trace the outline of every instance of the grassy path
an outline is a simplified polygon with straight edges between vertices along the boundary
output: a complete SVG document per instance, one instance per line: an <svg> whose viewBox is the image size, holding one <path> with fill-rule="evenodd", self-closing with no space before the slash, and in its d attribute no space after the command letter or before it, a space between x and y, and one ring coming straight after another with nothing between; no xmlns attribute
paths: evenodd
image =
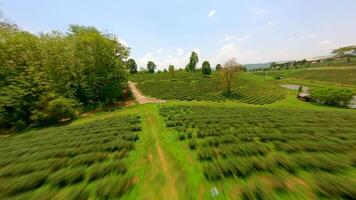
<svg viewBox="0 0 356 200"><path fill-rule="evenodd" d="M130 168L130 172L135 178L136 185L128 195L124 196L124 199L168 199L172 200L185 199L202 199L203 194L198 194L203 192L205 182L199 164L192 157L186 144L177 141L176 135L166 128L164 124L163 119L159 116L157 104L147 104L143 105L138 105L134 110L142 115L142 126L143 130L140 136L140 141L136 144L136 148L133 153L129 156L128 160Z"/></svg>

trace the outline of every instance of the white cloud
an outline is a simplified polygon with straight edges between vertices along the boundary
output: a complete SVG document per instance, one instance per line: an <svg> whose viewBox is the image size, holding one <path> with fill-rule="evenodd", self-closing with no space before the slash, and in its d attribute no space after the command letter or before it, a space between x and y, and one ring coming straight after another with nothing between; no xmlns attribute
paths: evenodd
<svg viewBox="0 0 356 200"><path fill-rule="evenodd" d="M176 52L177 50L177 55L180 56L184 54L184 50L180 48L177 48Z"/></svg>
<svg viewBox="0 0 356 200"><path fill-rule="evenodd" d="M226 44L221 48L217 54L216 59L215 57L215 62L219 63L223 63L229 59L232 58L236 58L237 61L243 63L249 62L256 57L256 56L258 52L256 51L245 50L241 50L237 45L233 44Z"/></svg>
<svg viewBox="0 0 356 200"><path fill-rule="evenodd" d="M331 44L333 44L333 42L329 40L324 40L326 41L323 41L317 44L319 46L327 46Z"/></svg>
<svg viewBox="0 0 356 200"><path fill-rule="evenodd" d="M293 36L292 38L290 38L286 41L289 43L294 42L296 40Z"/></svg>
<svg viewBox="0 0 356 200"><path fill-rule="evenodd" d="M262 8L255 7L251 9L250 12L252 14L255 16L260 16L267 15L268 13L268 11Z"/></svg>
<svg viewBox="0 0 356 200"><path fill-rule="evenodd" d="M214 9L212 10L208 13L209 18L210 17L211 17L215 15L216 14L216 10Z"/></svg>
<svg viewBox="0 0 356 200"><path fill-rule="evenodd" d="M311 34L300 36L299 39L302 40L311 39L316 37L319 35L316 33L311 33Z"/></svg>
<svg viewBox="0 0 356 200"><path fill-rule="evenodd" d="M161 54L164 50L164 48L161 48L157 50L157 53Z"/></svg>
<svg viewBox="0 0 356 200"><path fill-rule="evenodd" d="M275 26L276 24L276 22L274 21L269 20L271 21L267 21L265 25L269 27Z"/></svg>
<svg viewBox="0 0 356 200"><path fill-rule="evenodd" d="M231 35L225 36L224 41L229 42L229 41L244 42L249 39L252 35L249 34L244 36Z"/></svg>
<svg viewBox="0 0 356 200"><path fill-rule="evenodd" d="M142 58L137 59L137 62L138 66L146 69L148 60L149 61L153 61L157 66L157 70L162 70L172 64L178 69L179 68L184 68L188 62L191 52L189 50L186 54L181 48L177 48L177 54L173 55L169 54L165 55L164 54L160 54L156 56L151 52L146 53ZM199 55L199 59L202 59L200 55L200 49L193 49L192 51L196 51Z"/></svg>

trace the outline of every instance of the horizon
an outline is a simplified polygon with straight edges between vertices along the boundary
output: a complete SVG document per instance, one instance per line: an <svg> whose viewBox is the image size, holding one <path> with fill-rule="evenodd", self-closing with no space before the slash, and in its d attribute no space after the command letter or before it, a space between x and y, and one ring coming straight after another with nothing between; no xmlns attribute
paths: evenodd
<svg viewBox="0 0 356 200"><path fill-rule="evenodd" d="M212 0L206 2L200 1L176 0L167 2L161 0L154 3L133 1L127 2L118 2L111 0L100 3L93 1L80 1L72 2L67 0L59 2L38 0L29 2L2 0L0 4L0 10L5 18L15 23L22 29L33 33L48 32L52 30L66 31L70 24L76 24L95 27L102 31L117 35L125 45L131 48L130 56L136 60L139 67L146 67L146 63L151 60L157 64L159 70L166 69L170 63L182 69L188 62L191 51L196 51L199 56L199 68L204 60L208 60L213 66L234 56L242 64L251 64L266 63L276 61L306 59L330 54L334 48L356 44L356 30L352 19L356 19L356 1L344 0L338 2L317 0L312 2L304 0L296 2L288 2L277 0L267 2L257 1L242 1L236 2L228 0L223 3Z"/></svg>

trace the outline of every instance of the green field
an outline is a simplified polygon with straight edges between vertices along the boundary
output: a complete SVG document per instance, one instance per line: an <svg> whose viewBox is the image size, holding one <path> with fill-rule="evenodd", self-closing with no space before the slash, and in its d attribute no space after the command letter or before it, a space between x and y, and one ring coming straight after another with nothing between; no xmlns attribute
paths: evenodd
<svg viewBox="0 0 356 200"><path fill-rule="evenodd" d="M335 84L336 85L351 85L356 86L356 67L332 67L330 68L317 68L303 69L277 70L265 72L255 72L255 74L262 76L267 76L275 78L280 77L283 79L294 79L308 81L315 81Z"/></svg>
<svg viewBox="0 0 356 200"><path fill-rule="evenodd" d="M171 79L169 74L139 74L131 77L131 81L138 82L143 93L155 97L172 100L162 104L135 105L110 112L99 112L92 116L83 117L67 125L35 130L0 138L0 199L192 199L351 199L355 196L356 186L356 114L354 110L315 105L311 103L299 101L296 97L296 92L283 89L273 80L265 80L263 76L245 73L237 80L233 92L241 95L227 97L223 96L217 73L206 79L199 73L178 72L175 80ZM214 187L219 192L214 198L211 191ZM242 96L242 91L246 91L248 95Z"/></svg>
<svg viewBox="0 0 356 200"><path fill-rule="evenodd" d="M296 198L304 190L319 197L338 198L351 198L355 196L356 186L354 170L356 165L356 160L354 156L356 152L356 115L350 115L341 113L288 109L246 108L227 108L200 106L162 106L159 113L166 118L166 126L175 130L178 139L185 142L194 153L196 159L201 162L205 178L210 181L222 182L228 179L234 180L236 189L236 197L258 199L259 195L274 199L281 195L287 198ZM339 180L338 188L328 185L328 179ZM301 180L305 181L308 187L303 184ZM300 187L299 194L297 189L292 187ZM295 181L294 186L288 185ZM306 192L304 198L308 197Z"/></svg>
<svg viewBox="0 0 356 200"><path fill-rule="evenodd" d="M52 197L55 199L86 199L91 196L97 198L119 197L125 194L133 185L133 177L127 174L129 168L124 161L129 152L134 149L134 144L139 138L138 133L141 129L139 116L119 116L90 122L82 125L53 128L0 139L0 199L44 199Z"/></svg>
<svg viewBox="0 0 356 200"><path fill-rule="evenodd" d="M149 96L169 100L182 100L189 101L193 100L206 101L228 101L241 102L251 104L258 104L260 105L272 103L280 100L285 97L284 91L279 87L265 81L260 77L249 74L242 74L240 78L235 81L233 87L231 95L227 96L223 94L224 89L222 86L218 73L214 73L209 77L205 77L200 73L189 73L182 71L178 71L174 80L169 73L162 73L154 75L148 74L139 74L132 77L132 81L139 82L139 87L143 93Z"/></svg>

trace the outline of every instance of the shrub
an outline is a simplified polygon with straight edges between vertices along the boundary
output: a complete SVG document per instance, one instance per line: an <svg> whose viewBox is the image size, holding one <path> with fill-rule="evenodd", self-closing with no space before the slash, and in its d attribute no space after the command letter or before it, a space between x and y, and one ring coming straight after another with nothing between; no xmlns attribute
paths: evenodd
<svg viewBox="0 0 356 200"><path fill-rule="evenodd" d="M132 178L128 177L105 177L98 182L96 188L96 193L99 197L107 199L112 198L118 198L120 197L128 191L130 190L133 185L133 183Z"/></svg>
<svg viewBox="0 0 356 200"><path fill-rule="evenodd" d="M351 90L347 89L339 89L328 87L330 88L320 88L312 89L310 95L312 101L323 104L328 105L341 107L345 107L352 98L353 94Z"/></svg>
<svg viewBox="0 0 356 200"><path fill-rule="evenodd" d="M88 178L90 181L102 178L109 174L113 172L119 174L124 174L127 172L127 168L126 164L121 161L116 161L112 162L104 164L97 164L91 167L91 169L88 175Z"/></svg>
<svg viewBox="0 0 356 200"><path fill-rule="evenodd" d="M14 194L31 190L37 188L43 184L46 180L50 172L45 170L46 171L40 171L25 175L12 178L8 179L5 180L7 181L1 181L0 186L0 191L10 194Z"/></svg>
<svg viewBox="0 0 356 200"><path fill-rule="evenodd" d="M320 173L314 177L314 180L317 186L316 191L317 189L317 192L324 196L328 198L332 198L353 199L356 197L356 182L353 178L340 175L335 175L327 173Z"/></svg>
<svg viewBox="0 0 356 200"><path fill-rule="evenodd" d="M66 167L68 168L64 168L50 175L48 179L51 183L61 187L75 183L79 182L83 180L84 180L84 172L86 168L84 167L78 167L74 168Z"/></svg>
<svg viewBox="0 0 356 200"><path fill-rule="evenodd" d="M102 153L89 153L85 154L81 154L74 157L67 162L72 166L89 165L94 163L97 162L104 160L106 158L106 154Z"/></svg>

